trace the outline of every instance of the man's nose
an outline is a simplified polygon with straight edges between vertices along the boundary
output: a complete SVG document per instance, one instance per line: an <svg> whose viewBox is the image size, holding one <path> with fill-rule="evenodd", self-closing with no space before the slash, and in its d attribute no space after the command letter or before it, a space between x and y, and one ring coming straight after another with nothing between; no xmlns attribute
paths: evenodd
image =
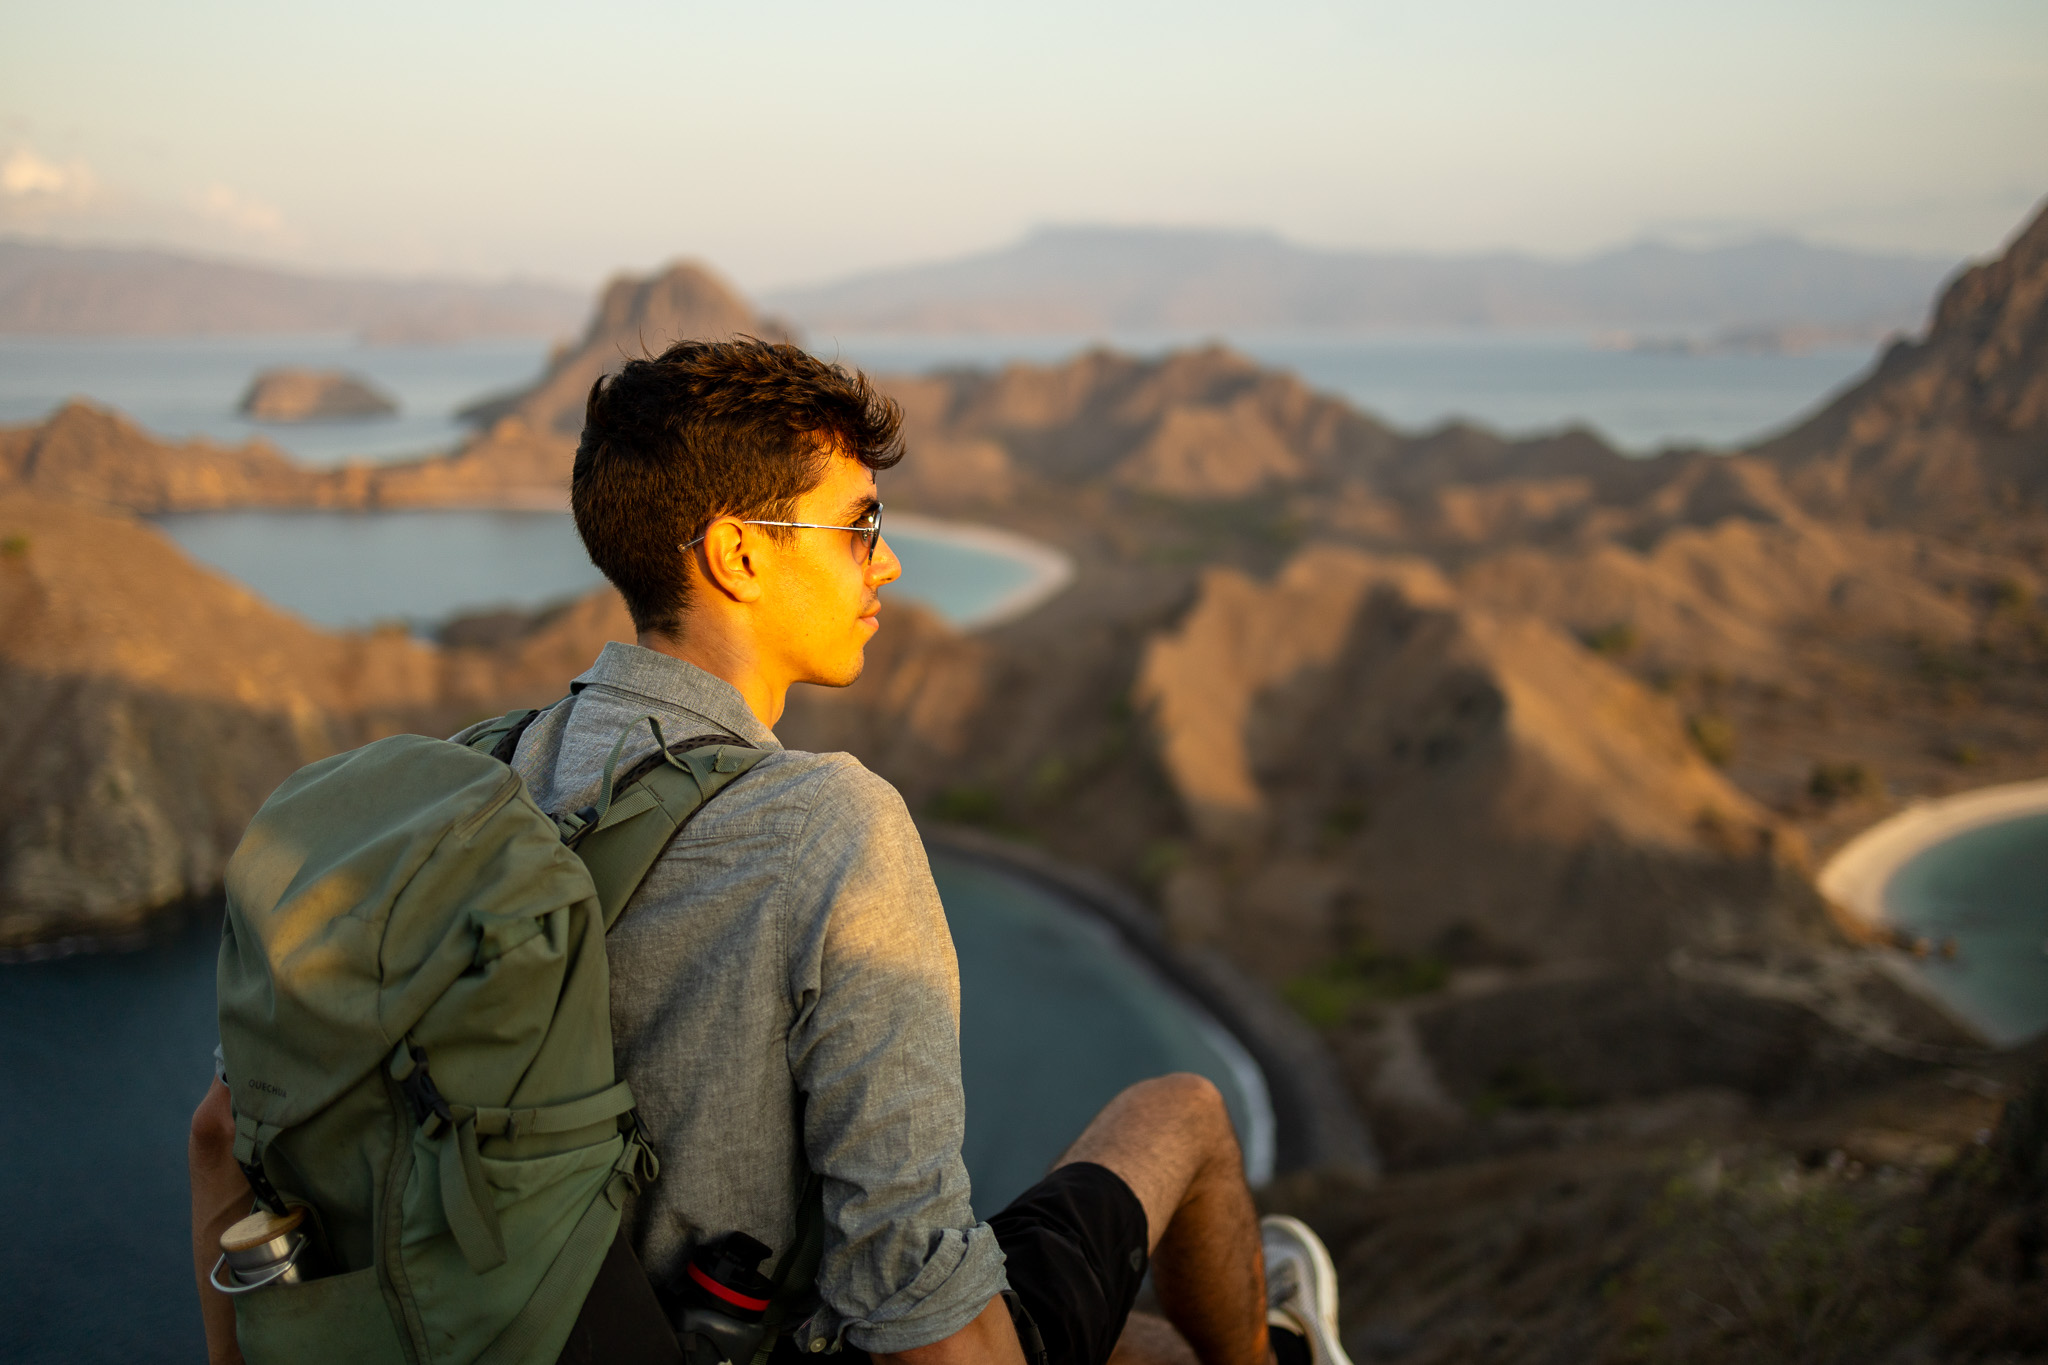
<svg viewBox="0 0 2048 1365"><path fill-rule="evenodd" d="M868 562L867 578L869 586L877 588L901 578L902 565L885 538L878 538Z"/></svg>

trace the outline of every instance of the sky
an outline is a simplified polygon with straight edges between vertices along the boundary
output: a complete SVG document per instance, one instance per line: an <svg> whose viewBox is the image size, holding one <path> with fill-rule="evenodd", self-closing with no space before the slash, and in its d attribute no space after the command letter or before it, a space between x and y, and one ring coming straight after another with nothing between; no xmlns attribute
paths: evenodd
<svg viewBox="0 0 2048 1365"><path fill-rule="evenodd" d="M789 3L455 3L255 4L200 0L0 0L0 233L64 240L155 244L335 271L535 277L579 285L684 255L708 261L752 292L999 247L1046 223L1263 228L1312 246L1453 253L1499 249L1570 257L1648 237L1701 244L1770 234L1958 259L1993 252L2048 191L2048 5L2038 0L1578 0L1207 3Z"/></svg>

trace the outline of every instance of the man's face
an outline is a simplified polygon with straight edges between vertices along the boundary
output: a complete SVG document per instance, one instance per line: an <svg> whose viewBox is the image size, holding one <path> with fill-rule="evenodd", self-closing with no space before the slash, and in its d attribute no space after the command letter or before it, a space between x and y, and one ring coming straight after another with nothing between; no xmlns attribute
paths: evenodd
<svg viewBox="0 0 2048 1365"><path fill-rule="evenodd" d="M870 558L862 535L847 530L785 529L788 539L774 544L772 577L766 586L760 646L776 653L782 671L792 680L844 687L862 673L865 646L879 628L879 588L901 576L901 565L885 540L879 540ZM788 520L832 527L852 526L875 509L877 502L874 474L854 458L834 454L819 485L800 498Z"/></svg>

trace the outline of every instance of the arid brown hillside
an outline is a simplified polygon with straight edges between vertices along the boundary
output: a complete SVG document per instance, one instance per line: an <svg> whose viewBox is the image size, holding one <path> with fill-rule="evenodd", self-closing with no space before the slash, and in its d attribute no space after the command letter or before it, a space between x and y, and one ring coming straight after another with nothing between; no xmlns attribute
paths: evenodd
<svg viewBox="0 0 2048 1365"><path fill-rule="evenodd" d="M387 733L411 729L443 734L507 705L554 700L603 639L627 624L614 596L599 595L561 613L520 641L497 649L435 649L398 632L337 634L316 629L190 561L165 537L135 520L66 502L0 492L0 772L0 947L70 935L102 937L134 930L154 911L212 893L247 820L275 784L304 762Z"/></svg>
<svg viewBox="0 0 2048 1365"><path fill-rule="evenodd" d="M203 440L168 442L151 436L121 415L74 399L41 424L0 428L0 492L13 491L148 514L242 507L331 506L333 478L297 465L276 448L259 440L234 448Z"/></svg>
<svg viewBox="0 0 2048 1365"><path fill-rule="evenodd" d="M1810 419L1754 452L1784 468L1789 485L1809 505L1825 514L2041 550L2048 511L2048 209L2018 235L2001 258L1965 271L1944 292L1925 338L1893 345L1873 373Z"/></svg>

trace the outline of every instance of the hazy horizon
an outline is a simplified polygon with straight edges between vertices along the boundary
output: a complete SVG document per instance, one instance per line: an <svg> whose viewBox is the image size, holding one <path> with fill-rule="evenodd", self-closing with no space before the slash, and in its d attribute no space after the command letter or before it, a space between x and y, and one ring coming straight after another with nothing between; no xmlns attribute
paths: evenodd
<svg viewBox="0 0 2048 1365"><path fill-rule="evenodd" d="M1647 246L1701 252L1781 242L1881 257L1955 264L1997 254L2004 239L1970 253L1870 248L1791 233L1761 231L1714 241L1687 240L1687 234L1647 232L1580 250L1549 252L1508 248L1466 250L1332 246L1301 241L1273 228L1197 224L1111 223L1078 221L1030 222L1009 237L944 254L847 269L828 276L798 276L759 290L740 284L747 297L792 294L877 274L962 263L1008 251L1052 235L1106 232L1273 241L1298 251L1449 262L1477 261L1494 257L1522 259L1548 265L1573 265ZM462 281L479 284L524 284L589 292L618 274L645 275L677 261L692 261L733 278L722 262L682 249L636 261L621 261L587 280L514 269L496 271L345 264L307 263L246 248L189 246L177 241L118 235L67 236L0 225L0 243L112 251L159 252L176 257L320 278L381 280ZM2031 210L2011 224L2005 236L2018 231L2031 216Z"/></svg>
<svg viewBox="0 0 2048 1365"><path fill-rule="evenodd" d="M45 239L163 247L321 271L551 280L577 286L682 255L707 260L756 294L1000 248L1043 226L1080 224L1269 231L1306 248L1576 258L1646 239L1700 245L1782 235L1827 245L1960 259L1994 252L2044 191L2037 150L2048 131L2048 9L2001 0L1656 8L1583 0L1533 10L1497 0L1451 8L1290 2L1252 13L1216 4L1053 5L997 15L904 0L854 13L825 5L645 7L612 1L565 14L528 3L407 8L377 0L336 15L229 2L163 8L105 0L62 7L13 6L0 59L0 232Z"/></svg>

